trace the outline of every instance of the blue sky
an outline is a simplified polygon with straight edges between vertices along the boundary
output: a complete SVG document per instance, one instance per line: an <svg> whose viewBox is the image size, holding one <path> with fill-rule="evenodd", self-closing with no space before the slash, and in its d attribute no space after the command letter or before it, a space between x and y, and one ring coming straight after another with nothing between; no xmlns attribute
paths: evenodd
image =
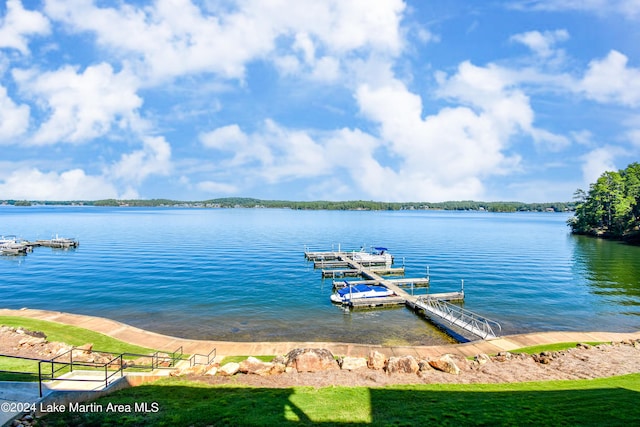
<svg viewBox="0 0 640 427"><path fill-rule="evenodd" d="M479 1L437 0L159 0L155 1L61 0L2 0L0 10L0 199L58 200L120 198L163 198L197 200L234 196L294 200L337 200L424 201L466 200L569 201L577 188L586 189L604 170L616 170L640 159L640 0L543 0Z"/></svg>

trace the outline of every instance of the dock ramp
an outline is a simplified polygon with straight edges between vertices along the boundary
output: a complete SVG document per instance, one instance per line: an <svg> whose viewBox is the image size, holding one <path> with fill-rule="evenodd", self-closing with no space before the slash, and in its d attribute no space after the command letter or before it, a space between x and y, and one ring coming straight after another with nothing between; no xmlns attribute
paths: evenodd
<svg viewBox="0 0 640 427"><path fill-rule="evenodd" d="M435 321L443 320L450 324L458 327L483 339L496 339L502 328L499 323L479 315L473 312L443 300L428 296L416 298L413 302L414 308L420 309L424 311L425 315L430 317Z"/></svg>

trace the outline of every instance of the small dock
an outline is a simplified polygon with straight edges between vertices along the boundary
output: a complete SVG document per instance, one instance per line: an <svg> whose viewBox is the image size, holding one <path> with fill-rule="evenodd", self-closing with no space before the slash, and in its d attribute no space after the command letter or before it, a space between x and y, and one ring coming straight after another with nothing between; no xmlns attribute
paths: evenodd
<svg viewBox="0 0 640 427"><path fill-rule="evenodd" d="M29 245L63 249L76 248L79 246L79 241L75 239L68 238L64 238L56 236L57 237L47 240L37 240Z"/></svg>
<svg viewBox="0 0 640 427"><path fill-rule="evenodd" d="M9 256L25 255L30 252L32 252L34 247L47 247L65 249L77 248L79 245L79 241L75 239L59 237L57 236L54 238L47 240L43 240L29 241L19 238L14 235L8 236L0 236L0 255Z"/></svg>
<svg viewBox="0 0 640 427"><path fill-rule="evenodd" d="M460 291L456 292L429 294L419 296L408 293L403 287L428 287L430 283L429 278L414 278L390 279L381 276L397 274L401 271L404 276L404 267L394 269L391 265L381 266L365 266L355 261L349 252L311 252L305 251L305 257L310 261L314 261L314 268L323 268L322 277L340 278L345 277L363 277L361 281L333 281L334 289L342 286L362 284L383 286L393 291L395 295L386 297L354 299L344 304L351 308L371 308L404 305L423 315L435 323L445 326L454 326L458 328L483 339L494 339L501 328L498 323L451 303L464 301L464 281ZM323 269L330 266L335 268Z"/></svg>

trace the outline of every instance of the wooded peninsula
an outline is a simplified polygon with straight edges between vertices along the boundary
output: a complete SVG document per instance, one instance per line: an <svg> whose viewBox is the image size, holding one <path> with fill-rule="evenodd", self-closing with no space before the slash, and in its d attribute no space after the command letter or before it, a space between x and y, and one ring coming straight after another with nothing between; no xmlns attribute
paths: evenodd
<svg viewBox="0 0 640 427"><path fill-rule="evenodd" d="M577 190L574 196L576 203L574 216L567 221L573 233L623 240L640 245L640 164L636 162L631 164L626 168L617 172L609 171L602 174L595 183L591 184L588 193L581 189Z"/></svg>

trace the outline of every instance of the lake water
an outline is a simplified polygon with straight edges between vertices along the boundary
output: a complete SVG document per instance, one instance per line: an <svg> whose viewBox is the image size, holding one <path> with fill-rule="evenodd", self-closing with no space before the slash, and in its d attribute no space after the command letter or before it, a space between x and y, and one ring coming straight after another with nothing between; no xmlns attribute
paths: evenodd
<svg viewBox="0 0 640 427"><path fill-rule="evenodd" d="M347 312L329 301L333 283L304 259L305 245L315 250L350 249L380 245L388 247L399 265L405 263L407 277L424 277L429 267L432 292L457 291L463 278L466 295L464 307L501 323L503 334L553 330L575 330L634 331L640 328L640 247L570 235L565 222L569 214L420 211L297 211L282 209L161 209L77 207L0 207L0 234L15 234L28 240L47 239L57 234L81 240L76 250L37 249L23 257L0 257L0 306L14 309L26 307L102 316L161 333L191 338L240 341L262 340L333 341L387 344L436 344L450 341L446 334L406 308Z"/></svg>

